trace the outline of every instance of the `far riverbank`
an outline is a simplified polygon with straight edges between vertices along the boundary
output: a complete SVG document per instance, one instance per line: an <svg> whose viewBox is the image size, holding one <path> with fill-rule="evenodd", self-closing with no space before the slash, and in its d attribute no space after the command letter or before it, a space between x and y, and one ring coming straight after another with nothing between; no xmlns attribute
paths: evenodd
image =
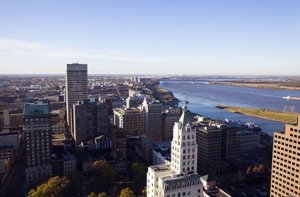
<svg viewBox="0 0 300 197"><path fill-rule="evenodd" d="M257 88L264 89L281 90L291 90L300 91L300 87L292 84L290 86L284 85L277 83L270 83L256 82L252 82L234 81L210 81L209 84L214 85L218 85L235 86L247 88ZM287 94L286 96L288 96Z"/></svg>
<svg viewBox="0 0 300 197"><path fill-rule="evenodd" d="M297 121L297 117L300 115L299 113L283 112L276 111L267 109L258 109L242 107L228 106L216 106L216 108L222 109L230 112L243 114L246 115L252 116L269 120L276 121L284 123L291 124L295 123Z"/></svg>

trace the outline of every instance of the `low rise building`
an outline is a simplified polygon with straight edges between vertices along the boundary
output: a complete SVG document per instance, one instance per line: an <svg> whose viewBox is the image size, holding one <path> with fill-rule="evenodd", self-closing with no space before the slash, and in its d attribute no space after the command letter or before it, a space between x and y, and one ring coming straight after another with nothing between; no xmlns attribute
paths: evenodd
<svg viewBox="0 0 300 197"><path fill-rule="evenodd" d="M231 197L230 195L218 187L217 187L215 179L211 178L211 176L207 175L201 177L201 181L203 186L203 190L202 197Z"/></svg>
<svg viewBox="0 0 300 197"><path fill-rule="evenodd" d="M63 166L64 176L68 175L73 172L76 171L77 168L76 163L76 159L74 155L70 154L65 154L63 157Z"/></svg>

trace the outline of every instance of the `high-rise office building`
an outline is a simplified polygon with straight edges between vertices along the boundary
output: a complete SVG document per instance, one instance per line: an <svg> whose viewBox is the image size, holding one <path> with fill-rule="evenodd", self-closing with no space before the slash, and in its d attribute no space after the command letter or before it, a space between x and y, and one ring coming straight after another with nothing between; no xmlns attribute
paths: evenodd
<svg viewBox="0 0 300 197"><path fill-rule="evenodd" d="M229 160L238 158L240 155L240 144L239 133L241 130L241 128L235 126L225 125L220 127L222 131L222 149L221 147L222 159L225 160Z"/></svg>
<svg viewBox="0 0 300 197"><path fill-rule="evenodd" d="M126 161L126 130L118 127L116 126L112 126L111 130L112 148L112 153L113 157L117 160L122 160Z"/></svg>
<svg viewBox="0 0 300 197"><path fill-rule="evenodd" d="M270 194L271 197L288 197L286 196L295 197L300 196L300 116L298 116L297 124L285 124L285 132L274 132L273 144L272 167Z"/></svg>
<svg viewBox="0 0 300 197"><path fill-rule="evenodd" d="M72 124L71 122L72 120L72 110L73 104L77 103L76 102L87 98L88 90L88 85L87 68L87 64L81 64L75 63L73 64L67 64L65 80L66 82L65 94L65 98L67 114L67 121L69 126L73 125Z"/></svg>
<svg viewBox="0 0 300 197"><path fill-rule="evenodd" d="M142 107L144 114L144 134L147 138L148 141L153 142L162 141L163 137L162 118L162 107L163 107L162 103L161 103L157 101L152 101L148 102L145 98L142 105Z"/></svg>
<svg viewBox="0 0 300 197"><path fill-rule="evenodd" d="M74 139L76 143L80 143L87 140L95 137L99 135L108 135L109 133L109 124L108 107L105 103L101 102L100 103L98 99L85 99L81 101L79 101L73 105L73 130L72 134Z"/></svg>
<svg viewBox="0 0 300 197"><path fill-rule="evenodd" d="M52 175L51 156L51 123L50 106L48 102L38 102L34 103L29 103L25 105L23 114L24 116L24 128L26 143L27 169L26 167L26 179L28 183L32 182L36 182Z"/></svg>
<svg viewBox="0 0 300 197"><path fill-rule="evenodd" d="M197 135L198 155L198 160L199 166L198 164L199 171L207 171L209 166L210 166L211 162L220 161L221 159L221 138L222 136L220 128L219 128L215 126L207 126L203 127L198 127L197 130Z"/></svg>
<svg viewBox="0 0 300 197"><path fill-rule="evenodd" d="M188 119L186 107L184 107L182 114L178 122L176 122L174 126L174 130L173 139L171 143L171 164L166 164L151 166L148 168L147 179L147 197L166 197L179 196L200 197L202 193L202 186L200 178L202 178L197 173L197 154L196 133L196 129L192 127L192 122Z"/></svg>
<svg viewBox="0 0 300 197"><path fill-rule="evenodd" d="M162 122L163 126L162 129L163 141L168 141L172 140L173 136L173 127L175 123L176 122L177 122L181 115L181 109L179 108L175 108L173 109L169 109L164 112L162 116Z"/></svg>
<svg viewBox="0 0 300 197"><path fill-rule="evenodd" d="M138 136L143 130L143 115L141 111L135 108L116 108L114 111L114 125L120 128L122 128L126 130L126 135L134 136Z"/></svg>

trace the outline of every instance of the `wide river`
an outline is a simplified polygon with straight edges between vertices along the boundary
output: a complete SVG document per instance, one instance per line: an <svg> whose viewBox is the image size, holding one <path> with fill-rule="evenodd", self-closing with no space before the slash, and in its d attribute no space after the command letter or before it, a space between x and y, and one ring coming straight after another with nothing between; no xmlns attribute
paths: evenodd
<svg viewBox="0 0 300 197"><path fill-rule="evenodd" d="M262 131L272 135L274 131L284 131L284 124L278 122L270 121L262 119L225 111L217 108L214 106L221 105L236 106L256 108L260 108L271 109L279 111L289 111L300 112L300 101L293 101L284 99L281 97L289 96L300 97L300 91L279 90L275 90L251 88L246 88L233 86L215 85L210 85L206 82L174 81L160 81L161 86L172 91L175 97L182 101L186 99L189 101L188 109L192 111L213 119L224 119L226 118L237 121L248 121L253 122L262 128Z"/></svg>

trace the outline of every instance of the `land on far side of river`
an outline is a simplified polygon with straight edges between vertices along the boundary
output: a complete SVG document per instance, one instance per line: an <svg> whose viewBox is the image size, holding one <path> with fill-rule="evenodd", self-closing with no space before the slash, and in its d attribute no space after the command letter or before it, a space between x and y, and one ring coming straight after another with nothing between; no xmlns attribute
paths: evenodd
<svg viewBox="0 0 300 197"><path fill-rule="evenodd" d="M300 82L299 80L285 81L279 80L275 81L269 80L233 80L231 81L210 81L209 84L216 85L221 85L236 86L252 88L272 89L283 90L293 90L300 91Z"/></svg>
<svg viewBox="0 0 300 197"><path fill-rule="evenodd" d="M297 120L297 118L300 114L296 113L288 112L281 112L272 110L264 109L259 109L242 107L228 106L216 106L217 108L232 112L237 113L238 113L250 116L261 118L269 120L276 121L284 123L295 123Z"/></svg>

